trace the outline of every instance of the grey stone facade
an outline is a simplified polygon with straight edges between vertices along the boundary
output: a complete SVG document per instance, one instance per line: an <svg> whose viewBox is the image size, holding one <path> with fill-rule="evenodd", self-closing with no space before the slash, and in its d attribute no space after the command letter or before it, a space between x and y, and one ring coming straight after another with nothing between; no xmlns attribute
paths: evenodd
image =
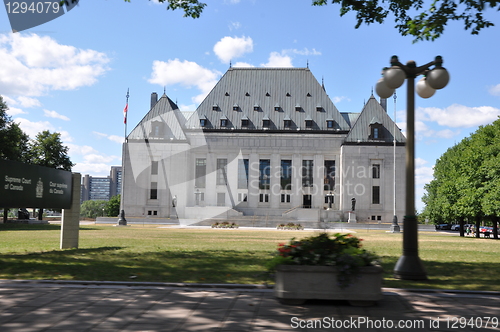
<svg viewBox="0 0 500 332"><path fill-rule="evenodd" d="M398 218L402 219L404 199L404 137L378 101L372 95L360 113L340 113L308 68L230 68L187 121L176 105L165 94L157 101L156 93L152 95L151 109L128 136L124 148L123 179L124 183L123 206L128 217L171 218L209 218L217 216L259 215L280 216L284 215L292 219L347 220L347 213L352 209L351 200L356 197L356 214L358 220L391 221L393 216L394 194L394 153L396 157L396 206Z"/></svg>

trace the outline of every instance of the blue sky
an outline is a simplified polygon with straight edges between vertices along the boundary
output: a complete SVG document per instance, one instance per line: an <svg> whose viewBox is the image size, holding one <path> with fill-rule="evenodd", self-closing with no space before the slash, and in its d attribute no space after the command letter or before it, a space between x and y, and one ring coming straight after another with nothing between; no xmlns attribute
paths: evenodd
<svg viewBox="0 0 500 332"><path fill-rule="evenodd" d="M199 19L184 18L181 11L166 11L166 5L144 0L83 1L72 11L50 22L20 33L12 33L5 9L0 9L0 93L10 106L10 114L31 137L43 130L59 131L74 163L74 171L95 176L108 175L110 166L121 164L121 143L124 135L123 114L126 91L130 89L128 125L128 133L149 110L151 92L165 93L185 111L194 110L231 64L237 66L305 67L307 63L318 81L324 80L327 93L341 112L359 112L370 96L383 66L388 66L391 55L398 55L401 62L415 60L420 65L433 60L436 55L441 55L451 77L449 85L429 99L416 98L417 158L417 197L421 197L423 185L432 179L432 167L441 154L482 125L490 123L500 115L500 68L498 64L500 25L497 12L489 11L484 15L498 25L473 36L458 23L453 22L447 26L443 37L433 42L413 42L413 38L399 36L390 17L384 25L373 24L354 29L355 17L350 14L339 17L339 6L313 7L310 1L262 0L207 0L208 5ZM397 92L397 102L390 98L387 109L392 117L396 107L398 124L404 131L406 115L406 95L404 85ZM419 198L416 207L423 208Z"/></svg>

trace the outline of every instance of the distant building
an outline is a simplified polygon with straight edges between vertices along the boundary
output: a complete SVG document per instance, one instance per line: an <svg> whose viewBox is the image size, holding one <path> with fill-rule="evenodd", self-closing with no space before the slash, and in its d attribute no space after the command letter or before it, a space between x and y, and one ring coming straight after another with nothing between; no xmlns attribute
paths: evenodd
<svg viewBox="0 0 500 332"><path fill-rule="evenodd" d="M106 177L97 177L91 176L87 174L82 178L81 195L81 202L89 200L108 200L112 197L121 193L121 166L112 166L110 171L110 175Z"/></svg>
<svg viewBox="0 0 500 332"><path fill-rule="evenodd" d="M130 133L124 145L124 189L123 206L127 217L192 218L228 217L242 215L283 216L300 220L347 221L349 211L354 209L358 220L392 221L394 198L399 219L403 218L405 190L404 177L405 153L405 138L386 112L384 99L379 103L372 94L359 113L341 113L308 68L230 68L187 121L175 103L164 94L159 100L156 93L152 93L150 110ZM394 195L394 166L396 170L397 191Z"/></svg>

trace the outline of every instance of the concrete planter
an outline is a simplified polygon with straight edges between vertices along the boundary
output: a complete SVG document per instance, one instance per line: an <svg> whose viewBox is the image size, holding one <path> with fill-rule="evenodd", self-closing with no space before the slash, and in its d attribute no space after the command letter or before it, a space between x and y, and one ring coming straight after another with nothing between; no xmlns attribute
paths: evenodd
<svg viewBox="0 0 500 332"><path fill-rule="evenodd" d="M331 266L284 265L278 265L276 271L274 293L281 303L290 304L302 304L309 299L338 300L347 300L351 305L362 306L369 306L382 299L382 275L383 271L380 266L369 266L360 268L358 276L353 278L352 283L349 287L343 289L338 286L336 268Z"/></svg>

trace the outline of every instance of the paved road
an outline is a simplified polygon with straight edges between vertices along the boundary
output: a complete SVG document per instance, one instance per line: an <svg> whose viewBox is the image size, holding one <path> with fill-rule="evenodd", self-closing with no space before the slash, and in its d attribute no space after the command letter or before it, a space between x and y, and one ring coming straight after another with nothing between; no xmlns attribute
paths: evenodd
<svg viewBox="0 0 500 332"><path fill-rule="evenodd" d="M136 283L131 284L102 282L42 282L1 280L0 285L0 332L58 331L104 331L108 332L159 331L318 331L500 331L500 293L451 291L413 291L394 289L384 289L383 299L374 307L353 307L345 302L331 301L311 301L299 306L281 305L273 296L271 289L226 284L223 289L218 285L184 285L180 284Z"/></svg>

